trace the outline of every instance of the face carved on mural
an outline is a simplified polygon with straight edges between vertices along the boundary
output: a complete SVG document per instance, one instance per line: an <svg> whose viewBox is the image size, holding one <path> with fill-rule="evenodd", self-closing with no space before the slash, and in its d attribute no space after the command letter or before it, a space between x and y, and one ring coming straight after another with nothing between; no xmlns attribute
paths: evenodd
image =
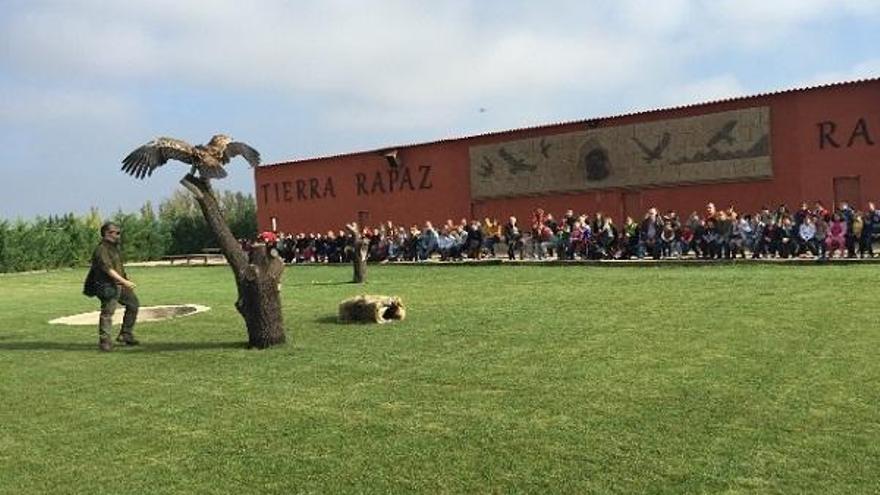
<svg viewBox="0 0 880 495"><path fill-rule="evenodd" d="M601 181L608 177L609 173L609 161L607 151L600 147L595 147L585 154L584 160L584 164L587 181Z"/></svg>

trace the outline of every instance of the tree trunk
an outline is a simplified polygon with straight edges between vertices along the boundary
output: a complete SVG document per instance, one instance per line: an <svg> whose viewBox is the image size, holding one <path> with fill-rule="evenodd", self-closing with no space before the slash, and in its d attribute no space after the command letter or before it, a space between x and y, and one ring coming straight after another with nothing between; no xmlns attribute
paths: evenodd
<svg viewBox="0 0 880 495"><path fill-rule="evenodd" d="M353 283L364 283L366 279L367 266L366 261L369 248L369 241L364 239L361 235L360 228L357 223L346 224L346 229L350 232L353 238L352 262L353 264Z"/></svg>
<svg viewBox="0 0 880 495"><path fill-rule="evenodd" d="M354 243L353 260L353 283L363 283L366 281L367 265L366 259L369 248L369 242L363 239L360 235L356 235Z"/></svg>
<svg viewBox="0 0 880 495"><path fill-rule="evenodd" d="M255 245L249 260L227 225L208 181L189 174L180 181L195 197L209 226L215 235L220 247L234 274L238 291L238 299L234 305L245 321L249 339L249 347L262 349L284 343L286 339L282 316L280 294L280 282L284 266L276 251L269 253L264 245Z"/></svg>

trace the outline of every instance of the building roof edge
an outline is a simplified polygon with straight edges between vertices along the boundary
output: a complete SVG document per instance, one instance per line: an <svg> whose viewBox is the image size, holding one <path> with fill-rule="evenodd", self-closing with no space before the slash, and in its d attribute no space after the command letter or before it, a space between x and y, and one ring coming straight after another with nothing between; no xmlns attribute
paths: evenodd
<svg viewBox="0 0 880 495"><path fill-rule="evenodd" d="M431 145L476 138L488 137L521 131L528 131L589 122L652 114L667 111L679 110L738 101L743 101L771 96L867 83L880 81L880 76L869 78L865 78L806 86L795 87L781 90L703 101L695 103L649 109L591 118L535 125L487 132L470 135L452 136L435 140L385 146L379 148L310 157L265 164L260 168L282 166L302 163L335 159L365 154L381 153L390 150Z"/></svg>

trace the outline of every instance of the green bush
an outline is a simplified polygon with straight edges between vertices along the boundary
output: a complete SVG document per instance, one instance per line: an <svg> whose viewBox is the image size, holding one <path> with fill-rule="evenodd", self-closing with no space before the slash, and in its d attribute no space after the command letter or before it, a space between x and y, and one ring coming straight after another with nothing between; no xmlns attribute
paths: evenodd
<svg viewBox="0 0 880 495"><path fill-rule="evenodd" d="M65 267L82 266L89 262L92 251L100 238L99 232L103 219L95 208L81 217L70 213L58 216L38 217L30 221L20 220L0 220L0 273ZM136 213L117 212L108 219L119 224L123 231L121 244L125 260L132 261L158 259L167 254L196 253L207 247L215 247L217 243L196 202L188 193L179 190L159 205L158 215L149 201ZM256 205L252 195L225 191L218 198L233 234L237 237L253 238L256 234Z"/></svg>

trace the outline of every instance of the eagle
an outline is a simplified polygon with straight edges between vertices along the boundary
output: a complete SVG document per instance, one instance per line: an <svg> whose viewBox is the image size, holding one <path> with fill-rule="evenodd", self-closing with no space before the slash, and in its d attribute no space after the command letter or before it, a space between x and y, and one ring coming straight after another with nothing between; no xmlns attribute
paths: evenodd
<svg viewBox="0 0 880 495"><path fill-rule="evenodd" d="M658 144L652 149L649 147L636 137L632 137L632 139L644 153L643 161L650 163L655 160L658 160L663 158L662 154L668 146L670 144L671 136L668 132L664 132Z"/></svg>
<svg viewBox="0 0 880 495"><path fill-rule="evenodd" d="M210 179L227 177L227 173L224 167L233 157L242 156L253 167L260 165L260 155L257 150L245 143L232 140L229 136L219 134L213 136L207 144L193 146L183 140L167 137L159 137L137 148L122 160L122 171L140 179L151 175L155 170L171 159L192 165L191 175L198 171L200 178Z"/></svg>

